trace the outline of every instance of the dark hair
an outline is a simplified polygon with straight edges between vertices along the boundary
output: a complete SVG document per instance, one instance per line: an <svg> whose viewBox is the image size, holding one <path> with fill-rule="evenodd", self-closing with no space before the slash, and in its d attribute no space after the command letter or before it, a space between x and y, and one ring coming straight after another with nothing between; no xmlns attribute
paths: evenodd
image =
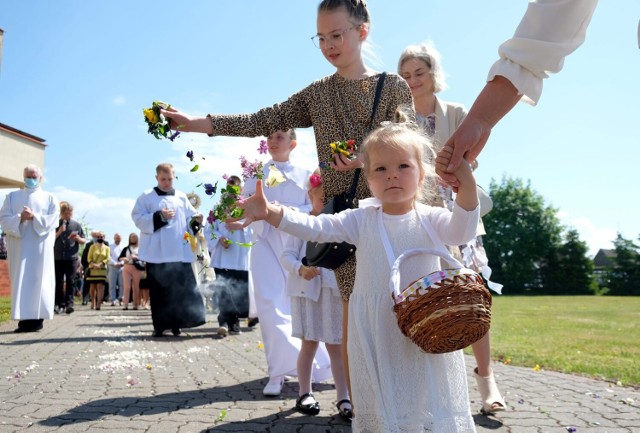
<svg viewBox="0 0 640 433"><path fill-rule="evenodd" d="M235 186L241 186L241 180L238 176L234 175L232 175L227 178L227 184L231 184Z"/></svg>
<svg viewBox="0 0 640 433"><path fill-rule="evenodd" d="M333 11L342 7L346 9L350 17L355 20L357 24L370 23L370 19L368 9L365 0L322 0L318 7L318 13L325 11Z"/></svg>

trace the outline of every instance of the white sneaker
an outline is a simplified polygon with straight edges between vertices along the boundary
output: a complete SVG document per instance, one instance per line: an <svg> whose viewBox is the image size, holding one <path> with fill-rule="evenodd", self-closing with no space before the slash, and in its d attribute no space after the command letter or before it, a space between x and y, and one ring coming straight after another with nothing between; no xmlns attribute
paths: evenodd
<svg viewBox="0 0 640 433"><path fill-rule="evenodd" d="M276 377L271 377L269 381L263 390L263 395L268 396L279 396L281 393L284 380L284 376L274 376Z"/></svg>
<svg viewBox="0 0 640 433"><path fill-rule="evenodd" d="M221 337L226 337L228 334L228 330L227 326L223 325L219 327L217 331L217 335Z"/></svg>

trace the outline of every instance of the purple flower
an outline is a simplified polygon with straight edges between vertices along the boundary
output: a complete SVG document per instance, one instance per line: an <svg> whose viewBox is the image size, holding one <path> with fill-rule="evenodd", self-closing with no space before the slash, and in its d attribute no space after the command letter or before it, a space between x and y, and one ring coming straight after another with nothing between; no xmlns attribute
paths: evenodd
<svg viewBox="0 0 640 433"><path fill-rule="evenodd" d="M243 156L240 157L242 172L242 176L244 181L254 177L258 179L261 179L263 175L262 168L262 162L258 161L250 162Z"/></svg>
<svg viewBox="0 0 640 433"><path fill-rule="evenodd" d="M324 169L329 167L329 164L326 162L323 161L318 164L318 166L322 169Z"/></svg>
<svg viewBox="0 0 640 433"><path fill-rule="evenodd" d="M192 152L191 150L187 152L186 155L190 160L191 161L193 161L194 157L193 150Z"/></svg>
<svg viewBox="0 0 640 433"><path fill-rule="evenodd" d="M217 181L215 185L208 183L206 183L204 184L205 194L209 195L213 195L216 193L217 189Z"/></svg>
<svg viewBox="0 0 640 433"><path fill-rule="evenodd" d="M213 224L215 220L215 218L213 210L211 210L210 209L209 214L207 218L207 222L210 224Z"/></svg>
<svg viewBox="0 0 640 433"><path fill-rule="evenodd" d="M223 174L222 179L226 181L230 180L229 179L229 174L228 176L225 172L225 174Z"/></svg>
<svg viewBox="0 0 640 433"><path fill-rule="evenodd" d="M174 141L180 134L180 133L181 132L177 131L175 132L168 137L168 138L170 141Z"/></svg>
<svg viewBox="0 0 640 433"><path fill-rule="evenodd" d="M571 433L574 433L578 430L575 427L571 426L567 427L566 426L566 430Z"/></svg>
<svg viewBox="0 0 640 433"><path fill-rule="evenodd" d="M265 140L261 140L259 144L259 148L257 149L260 155L261 154L266 154L268 151L267 141Z"/></svg>

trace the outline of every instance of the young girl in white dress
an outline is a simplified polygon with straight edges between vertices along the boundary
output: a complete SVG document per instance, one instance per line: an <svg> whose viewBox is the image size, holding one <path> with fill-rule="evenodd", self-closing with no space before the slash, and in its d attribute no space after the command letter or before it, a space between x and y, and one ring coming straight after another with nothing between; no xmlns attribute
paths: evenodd
<svg viewBox="0 0 640 433"><path fill-rule="evenodd" d="M324 242L345 241L356 246L357 265L354 288L349 304L348 347L352 397L354 405L353 432L400 432L476 432L470 410L463 351L440 354L426 354L401 333L395 318L389 282L392 262L408 249L421 248L445 249L427 234L426 228L432 229L446 245L459 245L474 239L479 217L478 200L474 177L468 164L462 164L455 173L461 184L452 210L427 206L418 201L427 177L434 176L433 165L427 168L423 162L424 149L431 147L427 137L417 129L406 124L388 124L373 131L360 147L367 181L375 199L360 201L360 208L329 215L310 216L266 201L259 182L255 196L239 203L244 210L245 225L261 219L283 231L310 241ZM414 280L439 269L439 257L434 255L413 256L402 264L401 287L405 287ZM445 146L435 165L450 157L451 148Z"/></svg>
<svg viewBox="0 0 640 433"><path fill-rule="evenodd" d="M299 387L299 397L296 402L296 408L302 412L311 415L317 415L320 411L320 406L312 394L312 373L313 361L320 342L324 342L331 361L331 368L336 389L338 414L347 421L351 421L352 414L341 350L343 309L340 294L334 273L330 270L306 265L305 259L306 241L293 236L286 236L285 246L280 260L285 270L289 273L286 286L286 293L290 297L292 326L292 335L303 340L297 361L297 367ZM324 196L320 169L316 170L308 179L308 194L311 200L311 215L317 215L322 212Z"/></svg>

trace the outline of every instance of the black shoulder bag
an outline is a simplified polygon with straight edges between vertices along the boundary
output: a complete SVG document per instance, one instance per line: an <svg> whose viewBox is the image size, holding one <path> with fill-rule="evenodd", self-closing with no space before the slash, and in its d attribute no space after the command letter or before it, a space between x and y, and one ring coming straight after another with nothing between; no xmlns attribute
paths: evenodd
<svg viewBox="0 0 640 433"><path fill-rule="evenodd" d="M307 242L306 251L306 256L303 260L304 265L321 267L333 270L342 265L356 250L355 246L346 242L333 242L329 243ZM338 213L348 209L354 208L354 202L361 169L359 168L355 170L353 179L349 190L341 193L329 200L323 209L321 213L331 214ZM383 72L378 79L371 117L369 124L368 132L372 129L373 123L378 106L381 93L387 73Z"/></svg>

